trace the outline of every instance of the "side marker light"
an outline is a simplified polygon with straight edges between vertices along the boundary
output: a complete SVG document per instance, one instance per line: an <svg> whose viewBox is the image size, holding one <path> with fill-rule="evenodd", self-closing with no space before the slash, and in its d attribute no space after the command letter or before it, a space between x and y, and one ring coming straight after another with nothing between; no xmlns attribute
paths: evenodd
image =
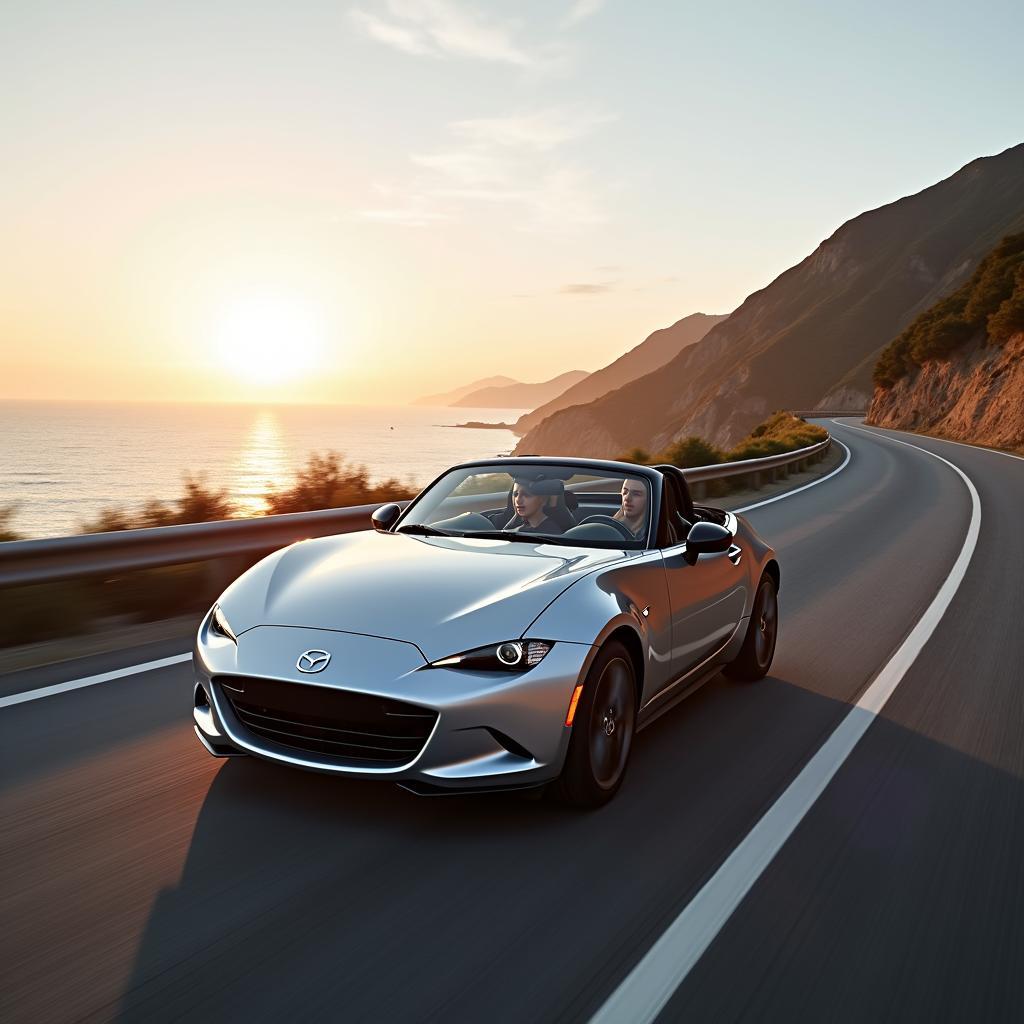
<svg viewBox="0 0 1024 1024"><path fill-rule="evenodd" d="M583 684L578 684L574 690L569 706L565 722L565 727L571 727L573 722L578 702L582 692Z"/></svg>

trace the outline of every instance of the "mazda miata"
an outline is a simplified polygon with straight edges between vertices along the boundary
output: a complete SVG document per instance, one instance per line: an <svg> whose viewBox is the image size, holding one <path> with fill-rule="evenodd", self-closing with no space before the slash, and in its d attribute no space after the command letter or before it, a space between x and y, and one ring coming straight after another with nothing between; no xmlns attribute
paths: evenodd
<svg viewBox="0 0 1024 1024"><path fill-rule="evenodd" d="M545 787L569 804L593 807L609 800L622 784L635 733L722 670L737 680L758 680L769 671L776 643L780 570L773 551L740 515L692 502L684 475L676 467L569 458L515 457L464 463L444 472L404 508L388 503L372 513L373 529L302 541L268 555L230 585L203 619L194 646L194 720L197 737L213 756L253 755L291 766L343 776L387 779L422 794Z"/></svg>

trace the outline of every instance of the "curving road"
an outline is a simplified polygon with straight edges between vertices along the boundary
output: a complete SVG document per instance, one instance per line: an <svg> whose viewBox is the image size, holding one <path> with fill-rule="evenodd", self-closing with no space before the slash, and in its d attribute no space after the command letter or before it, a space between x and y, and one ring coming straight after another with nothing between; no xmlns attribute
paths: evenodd
<svg viewBox="0 0 1024 1024"><path fill-rule="evenodd" d="M772 676L751 687L717 679L641 735L624 789L610 806L587 816L517 797L416 798L394 788L292 772L250 758L216 763L201 750L190 729L190 668L180 664L4 708L0 719L0 1021L17 1022L126 1020L587 1021L604 1008L644 1003L643 958L822 747L929 608L960 556L976 509L964 480L930 451L961 468L977 489L982 524L975 549L944 617L880 713L825 789L662 1007L658 1020L1022 1020L1024 1011L1024 460L944 442L841 423L829 426L853 454L845 469L825 482L747 513L780 553L782 630ZM0 681L8 694L175 653L165 646ZM641 1003L609 1003L616 992Z"/></svg>

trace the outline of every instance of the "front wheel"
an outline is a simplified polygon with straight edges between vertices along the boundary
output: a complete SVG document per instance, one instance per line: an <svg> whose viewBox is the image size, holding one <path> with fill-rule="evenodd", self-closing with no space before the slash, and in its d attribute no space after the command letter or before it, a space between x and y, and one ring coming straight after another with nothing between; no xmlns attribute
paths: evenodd
<svg viewBox="0 0 1024 1024"><path fill-rule="evenodd" d="M592 808L604 804L614 796L623 781L634 734L636 714L636 682L632 659L623 645L613 640L601 650L588 672L577 708L563 772L555 784L556 795L564 802L575 806Z"/></svg>
<svg viewBox="0 0 1024 1024"><path fill-rule="evenodd" d="M778 606L776 585L774 579L766 573L761 577L744 641L737 658L724 669L726 675L737 680L756 681L765 677L769 671L775 652L778 627Z"/></svg>

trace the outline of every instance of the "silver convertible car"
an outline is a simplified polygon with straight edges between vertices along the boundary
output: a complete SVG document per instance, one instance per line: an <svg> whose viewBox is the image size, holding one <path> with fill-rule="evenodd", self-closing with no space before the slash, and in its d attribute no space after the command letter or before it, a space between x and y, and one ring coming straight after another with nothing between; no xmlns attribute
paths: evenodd
<svg viewBox="0 0 1024 1024"><path fill-rule="evenodd" d="M486 791L547 786L568 803L593 807L610 799L622 783L635 733L721 670L740 680L760 680L770 667L775 648L780 570L772 550L740 516L693 503L680 469L595 460L523 457L460 464L442 474L403 510L393 503L375 510L372 530L301 541L267 556L229 586L201 623L194 650L196 735L213 756L254 755L287 765L343 776L392 780L415 792Z"/></svg>

